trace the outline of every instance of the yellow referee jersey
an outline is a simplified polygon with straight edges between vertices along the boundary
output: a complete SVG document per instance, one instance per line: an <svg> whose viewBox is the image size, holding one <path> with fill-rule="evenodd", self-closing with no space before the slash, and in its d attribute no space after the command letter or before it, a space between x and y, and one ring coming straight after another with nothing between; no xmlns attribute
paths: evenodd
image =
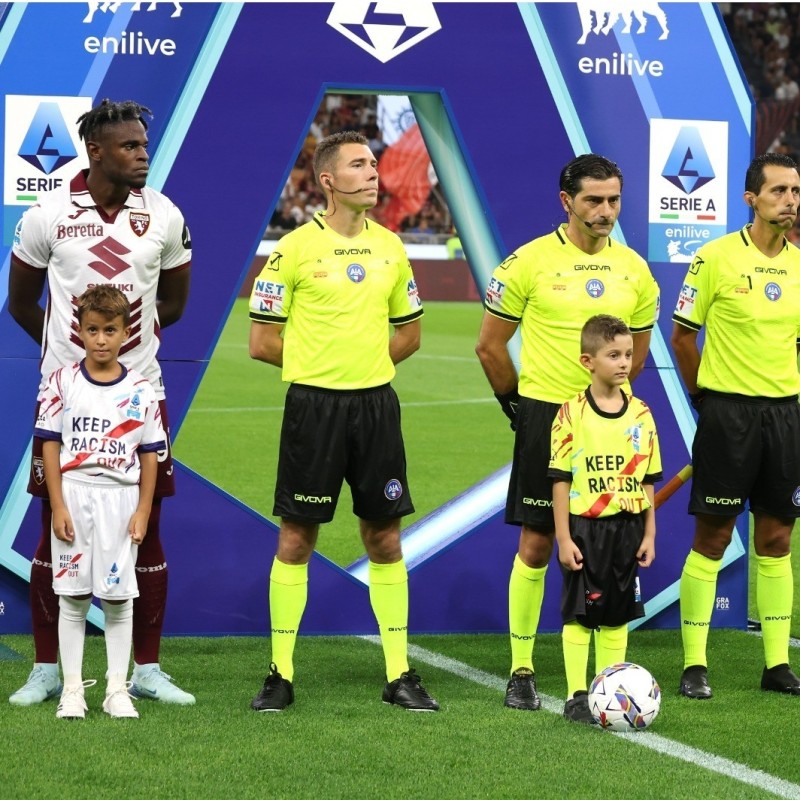
<svg viewBox="0 0 800 800"><path fill-rule="evenodd" d="M721 392L766 397L787 397L800 393L800 376L797 365L797 344L800 339L800 250L787 242L777 257L769 258L754 245L749 234L749 225L741 230L711 241L699 249L688 271L673 316L673 322L698 331L705 326L705 336L697 381L698 387Z"/></svg>
<svg viewBox="0 0 800 800"><path fill-rule="evenodd" d="M522 346L519 391L521 395L547 402L560 404L586 386L589 375L579 362L581 329L588 318L601 313L619 316L634 333L650 331L658 320L659 290L646 262L633 250L610 239L600 253L589 255L578 248L565 236L564 225L552 233L536 239L520 247L495 269L486 292L485 307L490 314L521 324Z"/></svg>
<svg viewBox="0 0 800 800"><path fill-rule="evenodd" d="M340 390L369 388L389 383L396 373L389 354L390 325L401 325L420 318L423 311L410 263L399 236L368 219L363 231L354 238L342 237L325 223L323 214L317 213L312 220L284 236L278 243L254 284L249 305L250 319L257 322L285 324L282 377L284 381Z"/></svg>

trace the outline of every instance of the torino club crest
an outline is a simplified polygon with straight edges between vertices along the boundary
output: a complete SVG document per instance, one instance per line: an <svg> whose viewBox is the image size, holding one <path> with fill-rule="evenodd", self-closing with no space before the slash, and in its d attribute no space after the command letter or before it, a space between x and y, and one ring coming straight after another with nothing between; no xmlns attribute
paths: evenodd
<svg viewBox="0 0 800 800"><path fill-rule="evenodd" d="M149 227L150 221L150 217L149 213L143 212L137 212L131 211L129 217L129 222L132 230L137 236L141 237L145 234Z"/></svg>

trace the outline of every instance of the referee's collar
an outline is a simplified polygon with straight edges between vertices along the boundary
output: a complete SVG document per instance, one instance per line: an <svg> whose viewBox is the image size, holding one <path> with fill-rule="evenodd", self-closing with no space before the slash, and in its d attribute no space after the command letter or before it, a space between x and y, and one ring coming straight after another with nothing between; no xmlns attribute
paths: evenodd
<svg viewBox="0 0 800 800"><path fill-rule="evenodd" d="M757 247L753 242L750 234L750 230L752 226L752 223L747 223L740 231L740 236L746 247ZM782 248L782 251L788 249L789 243L785 236Z"/></svg>
<svg viewBox="0 0 800 800"><path fill-rule="evenodd" d="M562 245L569 245L580 250L566 235L566 230L568 223L561 223L554 232L559 239ZM609 235L606 239L606 243L603 248L612 246L613 240Z"/></svg>

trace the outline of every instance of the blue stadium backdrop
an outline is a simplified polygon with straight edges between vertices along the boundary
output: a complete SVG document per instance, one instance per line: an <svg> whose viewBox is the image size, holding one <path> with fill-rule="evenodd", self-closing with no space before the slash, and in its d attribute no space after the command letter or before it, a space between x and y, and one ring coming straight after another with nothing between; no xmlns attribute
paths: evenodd
<svg viewBox="0 0 800 800"><path fill-rule="evenodd" d="M375 2L344 0L334 3L0 3L0 127L4 131L2 242L0 246L0 406L0 633L30 631L26 583L38 533L38 506L25 494L33 403L38 379L38 351L6 312L9 254L16 220L41 192L74 174L85 162L73 120L100 98L136 99L157 111L151 130L151 185L162 189L182 208L193 232L194 260L191 301L183 321L168 330L161 350L173 427L176 436L320 101L326 91L409 94L481 293L495 264L514 248L557 224L557 170L575 154L595 150L619 162L625 176L625 210L615 235L649 260L660 285L664 310L638 392L652 404L660 427L666 478L687 464L694 425L667 345L671 312L690 256L702 242L746 223L741 181L753 147L752 101L714 5L706 3L630 3L594 2L558 3ZM184 466L178 465L178 496L164 503L163 524L172 569L167 634L259 634L267 629L266 579L277 535L274 525ZM502 470L409 529L403 541L411 572L411 631L506 631L507 577L518 536L501 521L507 471ZM304 633L374 633L362 562L346 570L315 555ZM692 539L684 489L659 512L659 561L646 575L647 626L676 627L679 573ZM744 519L725 557L713 624L743 628L747 618L747 527ZM557 571L551 572L541 629L559 629Z"/></svg>

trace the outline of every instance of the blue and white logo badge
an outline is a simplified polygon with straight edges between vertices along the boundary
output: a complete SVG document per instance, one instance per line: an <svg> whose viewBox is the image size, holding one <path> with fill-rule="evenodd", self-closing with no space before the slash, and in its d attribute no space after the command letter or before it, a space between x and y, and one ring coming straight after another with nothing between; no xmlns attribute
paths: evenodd
<svg viewBox="0 0 800 800"><path fill-rule="evenodd" d="M405 0L383 0L377 3L366 0L338 0L334 4L327 21L329 25L378 60L384 63L414 46L442 28L432 2L421 2L409 3Z"/></svg>
<svg viewBox="0 0 800 800"><path fill-rule="evenodd" d="M111 567L109 575L106 578L106 583L108 586L117 585L120 583L120 578L118 574L118 565L114 562Z"/></svg>
<svg viewBox="0 0 800 800"><path fill-rule="evenodd" d="M782 290L778 284L773 282L769 282L765 287L764 291L767 298L771 301L775 301L779 300L782 294Z"/></svg>
<svg viewBox="0 0 800 800"><path fill-rule="evenodd" d="M635 453L639 453L641 449L642 433L642 424L638 424L627 429L626 433L628 436Z"/></svg>
<svg viewBox="0 0 800 800"><path fill-rule="evenodd" d="M603 295L605 290L603 282L599 279L593 278L588 281L585 288L590 297L597 299Z"/></svg>
<svg viewBox="0 0 800 800"><path fill-rule="evenodd" d="M77 152L58 104L54 102L41 102L31 122L18 154L23 159L47 175L75 159Z"/></svg>
<svg viewBox="0 0 800 800"><path fill-rule="evenodd" d="M347 266L347 275L350 280L355 283L359 283L363 281L366 275L364 267L359 264L354 264Z"/></svg>
<svg viewBox="0 0 800 800"><path fill-rule="evenodd" d="M662 177L689 195L699 188L713 180L716 176L703 142L699 128L695 126L685 126L681 128L662 172Z"/></svg>
<svg viewBox="0 0 800 800"><path fill-rule="evenodd" d="M37 201L41 193L54 189L71 179L78 170L88 165L88 158L78 136L74 121L92 107L92 97L69 97L34 95L5 95L5 141L3 150L5 167L3 186L5 204L29 206Z"/></svg>
<svg viewBox="0 0 800 800"><path fill-rule="evenodd" d="M397 500L402 496L403 492L402 484L396 479L392 479L385 485L384 493L387 499L392 500Z"/></svg>
<svg viewBox="0 0 800 800"><path fill-rule="evenodd" d="M800 486L798 486L794 492L792 497L792 501L794 505L800 507Z"/></svg>

